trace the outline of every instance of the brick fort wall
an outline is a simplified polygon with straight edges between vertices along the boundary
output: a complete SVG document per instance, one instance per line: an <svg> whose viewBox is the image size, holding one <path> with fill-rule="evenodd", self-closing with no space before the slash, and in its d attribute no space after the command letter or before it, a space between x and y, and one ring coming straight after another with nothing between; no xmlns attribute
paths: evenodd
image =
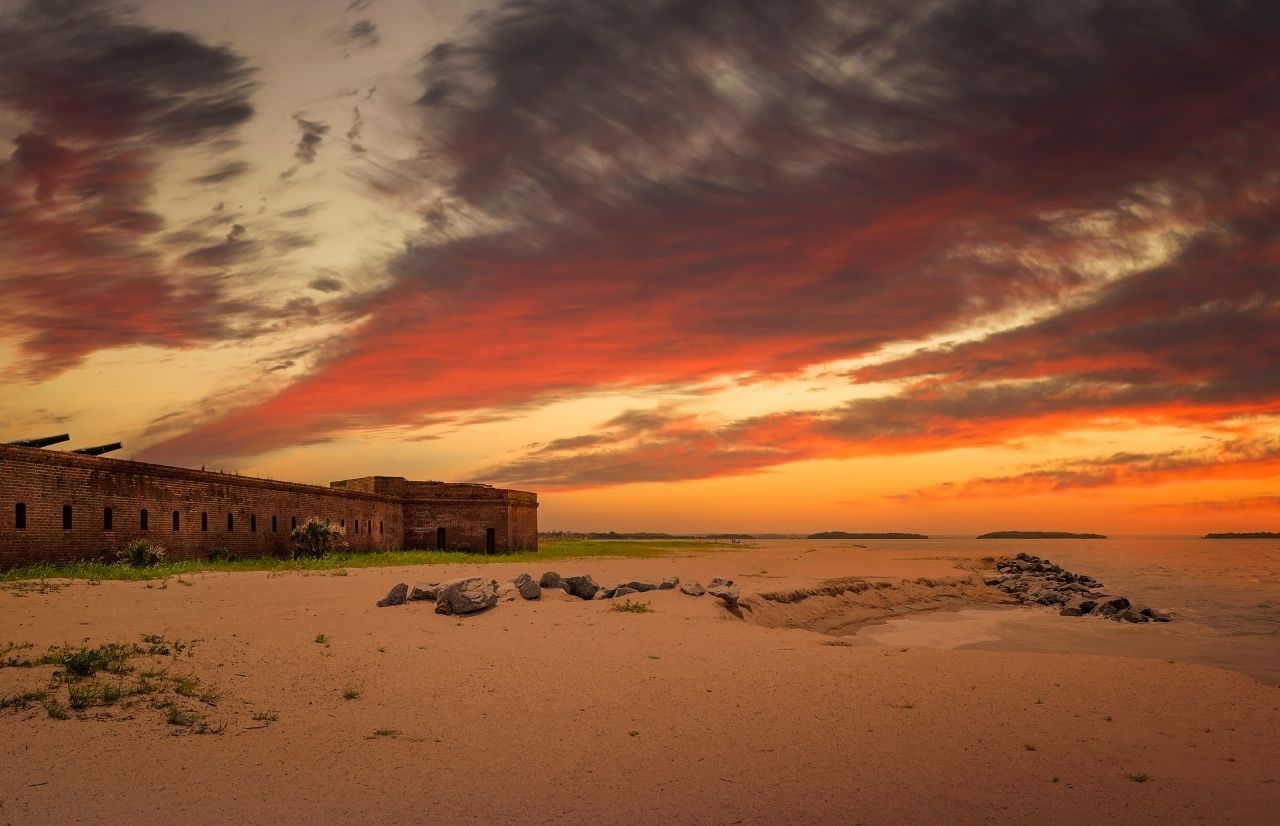
<svg viewBox="0 0 1280 826"><path fill-rule="evenodd" d="M480 552L536 549L536 494L482 486L409 482L399 477L373 477L335 482L325 487L0 444L0 569L43 563L55 564L111 558L129 541L144 537L165 546L171 559L201 559L221 548L241 557L287 554L292 527L315 515L343 527L353 552L436 547L437 529L444 527L447 548ZM513 516L515 502L524 516Z"/></svg>

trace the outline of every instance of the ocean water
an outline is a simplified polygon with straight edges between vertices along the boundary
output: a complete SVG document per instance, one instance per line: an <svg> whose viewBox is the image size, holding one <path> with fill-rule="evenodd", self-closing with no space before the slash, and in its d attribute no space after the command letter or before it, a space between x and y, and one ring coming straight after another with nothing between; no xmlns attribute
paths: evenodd
<svg viewBox="0 0 1280 826"><path fill-rule="evenodd" d="M905 616L859 629L857 638L881 644L980 649L1088 653L1147 657L1217 666L1243 672L1268 685L1280 686L1280 540L1212 540L1181 536L1136 536L1091 540L983 540L943 536L922 540L858 540L869 552L891 554L894 558L1011 556L1021 551L1047 558L1073 572L1091 575L1103 583L1107 592L1129 597L1132 601L1175 613L1173 623L1132 625L1087 618L1064 618L1047 609L972 609Z"/></svg>

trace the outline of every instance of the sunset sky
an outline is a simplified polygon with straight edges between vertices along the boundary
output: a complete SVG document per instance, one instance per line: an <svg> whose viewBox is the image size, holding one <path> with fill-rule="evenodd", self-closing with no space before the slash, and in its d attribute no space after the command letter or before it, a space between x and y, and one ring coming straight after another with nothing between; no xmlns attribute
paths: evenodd
<svg viewBox="0 0 1280 826"><path fill-rule="evenodd" d="M0 3L0 441L69 430L73 447L123 439L122 457L311 482L374 474L499 484L540 492L542 529L728 531L1069 529L1127 534L1280 529L1280 3L1242 0L920 0L528 0L509 4L434 0L263 0Z"/></svg>

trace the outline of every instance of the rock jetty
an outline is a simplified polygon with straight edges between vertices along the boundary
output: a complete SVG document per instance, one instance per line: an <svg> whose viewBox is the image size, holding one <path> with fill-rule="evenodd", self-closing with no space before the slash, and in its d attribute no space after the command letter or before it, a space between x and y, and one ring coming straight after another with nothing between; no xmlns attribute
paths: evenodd
<svg viewBox="0 0 1280 826"><path fill-rule="evenodd" d="M984 584L1004 592L1025 605L1039 605L1057 609L1062 616L1097 616L1112 620L1134 623L1165 622L1172 618L1167 614L1147 606L1134 604L1126 597L1107 593L1101 583L1089 576L1070 572L1046 559L1020 552L1016 557L999 561L994 572L984 577Z"/></svg>

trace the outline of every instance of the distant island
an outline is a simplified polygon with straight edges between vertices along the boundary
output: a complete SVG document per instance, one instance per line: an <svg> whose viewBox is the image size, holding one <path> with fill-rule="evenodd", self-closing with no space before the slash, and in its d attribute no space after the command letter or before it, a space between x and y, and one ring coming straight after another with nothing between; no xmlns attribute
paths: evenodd
<svg viewBox="0 0 1280 826"><path fill-rule="evenodd" d="M1260 532L1229 532L1209 533L1204 536L1205 539L1280 539L1280 532L1271 532L1264 531Z"/></svg>
<svg viewBox="0 0 1280 826"><path fill-rule="evenodd" d="M1107 539L1105 535L1093 533L1079 533L1052 531L997 531L980 535L976 539Z"/></svg>
<svg viewBox="0 0 1280 826"><path fill-rule="evenodd" d="M829 531L811 534L806 538L811 539L929 539L926 535L914 533L891 532L877 533L859 533L839 531Z"/></svg>

